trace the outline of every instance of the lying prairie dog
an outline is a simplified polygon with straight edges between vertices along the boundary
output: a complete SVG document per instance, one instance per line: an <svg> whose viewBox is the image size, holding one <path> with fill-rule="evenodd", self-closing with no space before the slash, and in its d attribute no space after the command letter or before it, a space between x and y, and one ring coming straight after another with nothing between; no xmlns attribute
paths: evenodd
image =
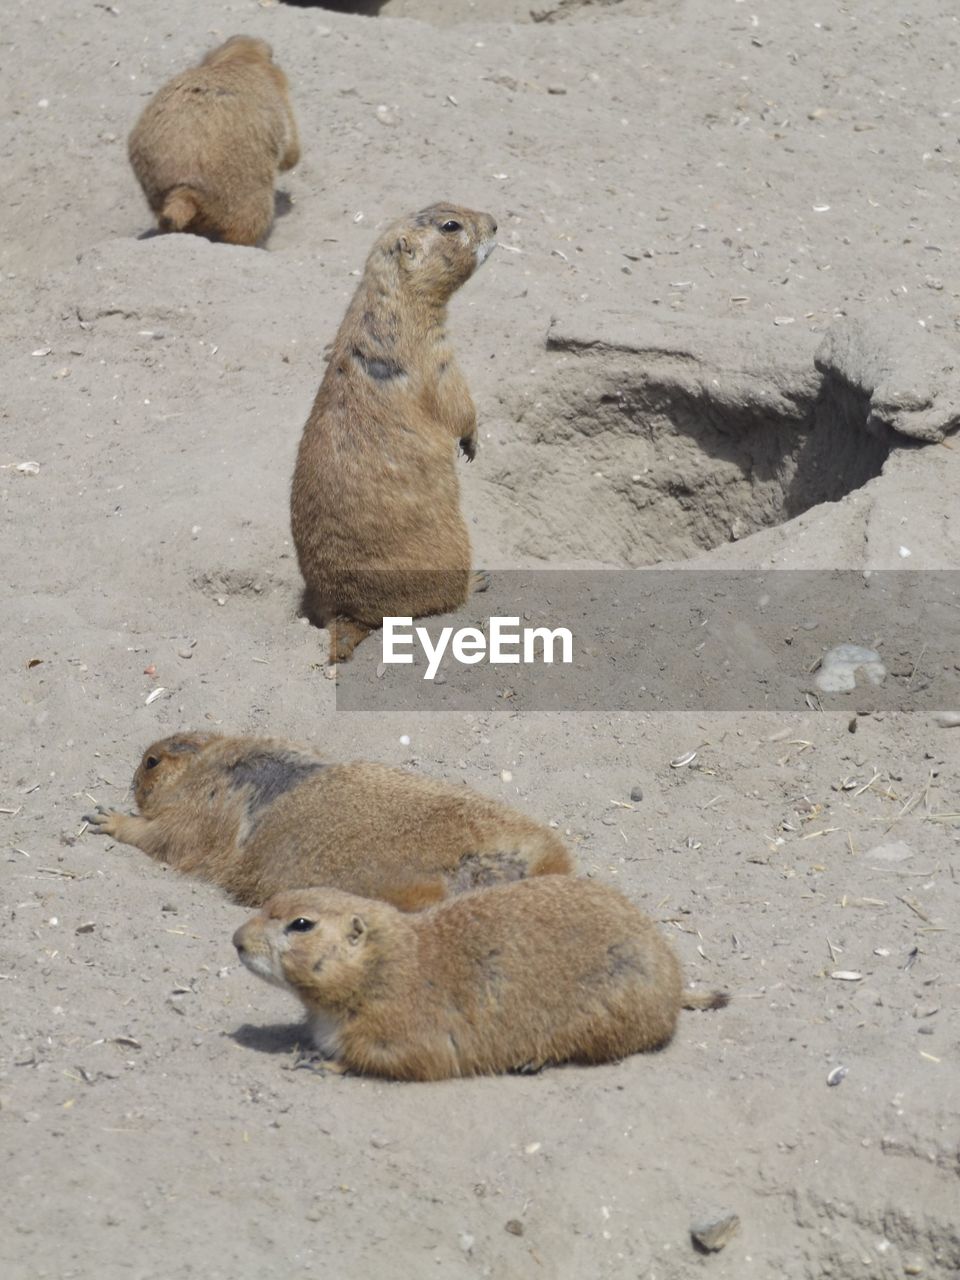
<svg viewBox="0 0 960 1280"><path fill-rule="evenodd" d="M664 1046L673 1036L680 1008L719 1008L728 1002L725 993L702 995L684 989L678 959L658 928L620 893L603 885L570 877L550 876L470 892L413 915L403 915L390 905L330 889L298 890L277 895L235 933L233 941L242 962L255 973L299 997L305 1008L315 1045L340 1069L404 1080L427 1080L539 1068L551 1062L601 1063Z"/></svg>
<svg viewBox="0 0 960 1280"><path fill-rule="evenodd" d="M545 825L470 789L369 762L327 763L314 751L281 740L187 732L158 741L147 749L133 777L138 816L101 809L86 818L95 831L136 847L177 870L217 884L241 905L258 906L280 891L319 883L365 896L383 898L409 911L481 885L528 876L570 873L574 863L563 841Z"/></svg>

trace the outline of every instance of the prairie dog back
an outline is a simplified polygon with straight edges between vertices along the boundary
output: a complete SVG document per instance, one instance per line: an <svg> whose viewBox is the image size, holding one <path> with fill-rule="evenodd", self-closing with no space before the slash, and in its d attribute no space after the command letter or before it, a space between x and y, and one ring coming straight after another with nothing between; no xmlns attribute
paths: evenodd
<svg viewBox="0 0 960 1280"><path fill-rule="evenodd" d="M265 236L273 218L276 173L290 168L299 161L299 141L285 74L272 60L271 46L264 40L236 35L207 54L200 64L171 79L149 102L130 135L128 148L131 165L162 231L186 231L242 245L254 245Z"/></svg>

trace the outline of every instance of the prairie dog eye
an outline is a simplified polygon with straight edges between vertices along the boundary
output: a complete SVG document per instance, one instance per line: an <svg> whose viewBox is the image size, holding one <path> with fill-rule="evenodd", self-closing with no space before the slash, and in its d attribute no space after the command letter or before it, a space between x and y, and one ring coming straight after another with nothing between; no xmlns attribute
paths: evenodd
<svg viewBox="0 0 960 1280"><path fill-rule="evenodd" d="M310 932L315 926L315 922L303 917L299 917L290 922L285 928L284 933L297 932Z"/></svg>
<svg viewBox="0 0 960 1280"><path fill-rule="evenodd" d="M461 222L451 219L443 223L440 228L443 232L452 233L464 229Z"/></svg>
<svg viewBox="0 0 960 1280"><path fill-rule="evenodd" d="M158 758L152 755L147 757L144 763L146 769L154 769L160 762Z"/></svg>

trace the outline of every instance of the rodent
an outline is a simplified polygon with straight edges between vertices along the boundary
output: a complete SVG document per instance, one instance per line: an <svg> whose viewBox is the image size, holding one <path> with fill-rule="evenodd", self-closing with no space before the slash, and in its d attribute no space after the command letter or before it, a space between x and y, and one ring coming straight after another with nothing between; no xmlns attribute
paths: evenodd
<svg viewBox="0 0 960 1280"><path fill-rule="evenodd" d="M320 883L368 897L380 897L411 911L476 886L529 875L568 874L574 865L564 842L548 827L472 790L371 762L327 763L314 751L281 740L190 732L168 737L148 747L135 773L133 787L138 816L101 809L85 818L93 830L140 849L180 872L217 884L239 904L257 907L279 891Z"/></svg>
<svg viewBox="0 0 960 1280"><path fill-rule="evenodd" d="M367 258L363 277L336 335L328 365L300 442L291 493L292 533L305 586L304 611L311 621L330 630L330 663L348 660L357 644L389 616L423 616L455 610L487 583L485 574L471 574L471 547L461 508L456 465L457 445L471 461L476 451L477 422L474 404L444 331L448 300L494 249L497 224L491 215L440 202L396 222L379 237Z"/></svg>
<svg viewBox="0 0 960 1280"><path fill-rule="evenodd" d="M305 1007L314 1044L338 1069L404 1080L428 1080L540 1068L553 1062L600 1063L663 1047L672 1037L681 1007L716 1008L727 1002L725 993L701 994L683 989L679 960L655 924L618 891L598 883L560 875L472 891L413 915L403 915L390 906L331 889L299 890L278 895L235 932L233 941L242 962L256 974L296 995Z"/></svg>
<svg viewBox="0 0 960 1280"><path fill-rule="evenodd" d="M285 74L272 60L272 47L264 40L237 34L207 54L199 65L188 69L164 85L148 103L128 139L128 153L131 164L161 231L187 231L238 245L254 246L266 235L274 218L274 186L278 171L290 170L300 159L299 139Z"/></svg>

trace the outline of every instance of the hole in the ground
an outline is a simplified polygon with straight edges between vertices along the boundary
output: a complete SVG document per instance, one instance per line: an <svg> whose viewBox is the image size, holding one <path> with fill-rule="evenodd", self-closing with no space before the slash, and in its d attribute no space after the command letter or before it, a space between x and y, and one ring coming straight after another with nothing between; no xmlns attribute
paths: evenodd
<svg viewBox="0 0 960 1280"><path fill-rule="evenodd" d="M376 16L390 7L390 0L281 0L284 4L294 7L315 8L366 16Z"/></svg>
<svg viewBox="0 0 960 1280"><path fill-rule="evenodd" d="M456 4L448 0L281 0L286 4L297 7L316 8L359 15L414 19L437 27L479 22L550 23L605 13L636 16L642 13L642 7L648 0L456 0Z"/></svg>
<svg viewBox="0 0 960 1280"><path fill-rule="evenodd" d="M514 551L524 557L599 561L634 566L684 559L790 520L818 504L837 501L879 475L890 450L890 431L867 431L867 397L833 376L799 378L796 389L759 378L718 379L689 355L687 367L664 376L655 359L609 351L571 356L536 402L516 412L527 442L509 447L504 467L491 478L505 493L512 510L522 506L527 515Z"/></svg>

